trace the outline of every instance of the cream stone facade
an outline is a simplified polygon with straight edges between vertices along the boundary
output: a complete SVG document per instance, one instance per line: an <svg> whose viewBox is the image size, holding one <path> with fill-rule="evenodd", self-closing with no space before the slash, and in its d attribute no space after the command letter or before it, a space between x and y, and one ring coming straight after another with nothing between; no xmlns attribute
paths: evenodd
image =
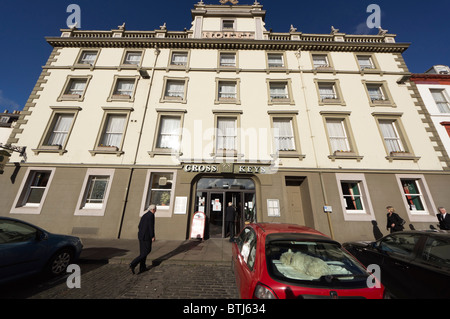
<svg viewBox="0 0 450 319"><path fill-rule="evenodd" d="M380 30L379 36L348 35L332 28L330 34L305 34L292 27L286 34L267 31L263 5L207 5L200 1L192 11L192 28L184 31L168 31L165 25L153 31L128 31L124 25L110 31L61 30L61 36L46 38L53 51L21 116L21 125L12 132L8 143L27 146L27 162L14 153L1 178L0 215L26 219L50 230L86 237L113 238L136 238L138 220L152 202L157 204L157 234L160 239L189 239L194 212L205 212L207 219L205 238L227 236L222 214L226 203L232 201L238 210L237 231L246 222L259 221L303 224L315 228L340 241L357 239L372 240L378 229L385 233L385 206L392 204L408 223L419 230L437 224L436 206L450 206L447 190L450 186L448 154L436 145L437 134L433 122L424 118L425 108L401 54L410 46L395 41L395 35ZM324 206L331 207L333 213L324 213Z"/></svg>

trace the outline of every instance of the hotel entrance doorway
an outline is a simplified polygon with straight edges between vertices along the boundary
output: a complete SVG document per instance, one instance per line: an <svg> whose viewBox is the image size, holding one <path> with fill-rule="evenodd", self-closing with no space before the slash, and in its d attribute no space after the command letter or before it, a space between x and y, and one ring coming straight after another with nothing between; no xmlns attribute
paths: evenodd
<svg viewBox="0 0 450 319"><path fill-rule="evenodd" d="M236 212L234 227L234 233L238 234L245 224L245 222L256 222L256 208L255 183L250 179L224 178L202 178L197 184L195 207L195 212L200 211L205 213L207 218L205 233L205 238L225 238L229 236L226 228L225 217L225 211L230 201Z"/></svg>

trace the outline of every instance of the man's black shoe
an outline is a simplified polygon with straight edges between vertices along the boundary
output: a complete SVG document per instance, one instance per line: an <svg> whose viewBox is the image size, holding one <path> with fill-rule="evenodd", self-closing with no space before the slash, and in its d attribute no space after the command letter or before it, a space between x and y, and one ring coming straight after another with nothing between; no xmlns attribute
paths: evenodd
<svg viewBox="0 0 450 319"><path fill-rule="evenodd" d="M147 268L142 268L144 269L140 269L138 273L139 274L140 274L147 271L149 269Z"/></svg>
<svg viewBox="0 0 450 319"><path fill-rule="evenodd" d="M132 265L130 262L129 267L134 275L135 273L135 269L134 268L136 267L132 266Z"/></svg>

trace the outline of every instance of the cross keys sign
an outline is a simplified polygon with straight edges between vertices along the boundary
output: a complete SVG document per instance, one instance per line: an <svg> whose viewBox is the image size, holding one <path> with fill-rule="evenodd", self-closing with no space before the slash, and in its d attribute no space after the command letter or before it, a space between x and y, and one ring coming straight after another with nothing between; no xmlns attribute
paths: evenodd
<svg viewBox="0 0 450 319"><path fill-rule="evenodd" d="M235 5L239 3L239 1L237 0L220 0L221 5L222 4L226 4L227 2L231 2L230 3Z"/></svg>

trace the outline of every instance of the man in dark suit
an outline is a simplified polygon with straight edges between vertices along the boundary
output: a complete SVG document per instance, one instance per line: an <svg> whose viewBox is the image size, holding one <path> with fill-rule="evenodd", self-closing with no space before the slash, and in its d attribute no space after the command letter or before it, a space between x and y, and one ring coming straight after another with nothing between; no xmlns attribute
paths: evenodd
<svg viewBox="0 0 450 319"><path fill-rule="evenodd" d="M448 214L447 213L445 208L444 207L440 207L438 208L439 212L437 215L438 221L439 221L439 225L441 230L450 230L450 215Z"/></svg>
<svg viewBox="0 0 450 319"><path fill-rule="evenodd" d="M151 251L152 247L152 242L155 241L155 219L156 205L150 205L148 212L143 215L140 221L138 228L139 229L138 234L139 243L140 251L140 255L131 262L129 266L133 274L135 274L135 268L139 263L140 269L139 274L147 270L146 264L146 260L148 255Z"/></svg>
<svg viewBox="0 0 450 319"><path fill-rule="evenodd" d="M234 225L235 219L235 214L236 212L233 206L232 207L232 202L229 202L225 213L226 213L225 217L226 227L226 233L230 232L230 241L231 243L234 239L234 233L235 223Z"/></svg>

